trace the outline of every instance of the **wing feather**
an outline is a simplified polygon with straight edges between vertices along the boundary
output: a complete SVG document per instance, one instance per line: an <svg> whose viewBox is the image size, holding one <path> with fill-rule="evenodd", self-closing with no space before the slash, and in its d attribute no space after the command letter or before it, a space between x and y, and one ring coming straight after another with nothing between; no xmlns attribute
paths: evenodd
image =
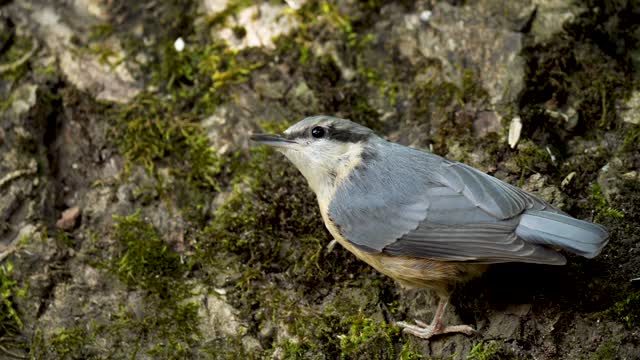
<svg viewBox="0 0 640 360"><path fill-rule="evenodd" d="M474 204L490 214L500 219L507 219L520 214L524 211L530 209L542 210L548 207L543 201L532 195L527 193L520 189L462 163L454 162L442 159L439 173L439 180L442 184L463 194Z"/></svg>
<svg viewBox="0 0 640 360"><path fill-rule="evenodd" d="M515 232L521 214L528 209L556 211L541 200L517 188L461 163L452 162L432 154L415 150L399 153L397 145L391 145L385 157L353 171L348 181L338 188L328 210L329 216L336 224L342 236L360 248L370 252L384 252L392 255L425 257L448 261L463 261L485 263L516 261L551 264L563 264L565 260L563 256L539 244L528 243L517 236Z"/></svg>

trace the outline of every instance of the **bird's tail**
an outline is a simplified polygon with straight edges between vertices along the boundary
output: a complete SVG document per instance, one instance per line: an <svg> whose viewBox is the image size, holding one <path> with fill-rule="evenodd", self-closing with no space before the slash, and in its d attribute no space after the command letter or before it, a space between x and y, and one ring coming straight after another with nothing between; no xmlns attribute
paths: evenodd
<svg viewBox="0 0 640 360"><path fill-rule="evenodd" d="M600 225L576 219L562 214L545 211L526 211L521 217L518 227L516 229L516 235L527 242L539 244L543 244L564 249L587 258L592 258L598 255L604 246L607 244L609 235L606 229Z"/></svg>

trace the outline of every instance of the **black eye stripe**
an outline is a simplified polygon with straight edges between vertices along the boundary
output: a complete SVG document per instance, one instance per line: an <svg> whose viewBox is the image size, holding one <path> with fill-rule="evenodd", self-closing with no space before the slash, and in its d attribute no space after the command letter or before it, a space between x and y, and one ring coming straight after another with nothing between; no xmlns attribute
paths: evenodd
<svg viewBox="0 0 640 360"><path fill-rule="evenodd" d="M370 131L366 132L349 130L337 128L331 124L326 127L324 126L314 126L310 128L301 129L284 135L288 139L292 140L301 139L315 139L312 133L315 128L319 128L323 129L324 133L320 138L325 138L340 142L351 143L355 143L367 140L372 134Z"/></svg>
<svg viewBox="0 0 640 360"><path fill-rule="evenodd" d="M337 141L349 143L355 143L365 141L370 137L371 133L361 133L348 130L332 128L329 132L330 134L330 138Z"/></svg>

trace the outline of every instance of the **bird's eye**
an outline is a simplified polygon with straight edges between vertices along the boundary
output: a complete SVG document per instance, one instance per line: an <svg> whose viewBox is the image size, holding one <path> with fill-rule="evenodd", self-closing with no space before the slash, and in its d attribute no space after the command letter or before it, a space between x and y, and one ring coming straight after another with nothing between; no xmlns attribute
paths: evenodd
<svg viewBox="0 0 640 360"><path fill-rule="evenodd" d="M317 126L318 127L314 127L311 131L311 135L315 138L320 138L324 137L325 133L325 129L321 127Z"/></svg>

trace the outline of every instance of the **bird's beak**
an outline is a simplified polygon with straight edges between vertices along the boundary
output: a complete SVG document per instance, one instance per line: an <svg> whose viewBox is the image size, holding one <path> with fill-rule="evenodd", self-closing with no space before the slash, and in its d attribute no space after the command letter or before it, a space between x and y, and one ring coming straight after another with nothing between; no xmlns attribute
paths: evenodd
<svg viewBox="0 0 640 360"><path fill-rule="evenodd" d="M287 139L280 135L268 134L254 134L249 138L253 141L258 142L258 143L275 147L286 147L298 143L293 140Z"/></svg>

